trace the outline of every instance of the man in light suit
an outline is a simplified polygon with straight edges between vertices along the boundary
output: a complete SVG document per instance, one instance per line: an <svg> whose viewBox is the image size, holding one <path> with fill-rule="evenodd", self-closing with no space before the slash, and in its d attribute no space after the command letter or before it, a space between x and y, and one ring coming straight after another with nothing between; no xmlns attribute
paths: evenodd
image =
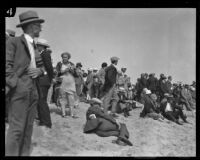
<svg viewBox="0 0 200 160"><path fill-rule="evenodd" d="M8 156L30 156L31 140L33 128L33 124L35 117L36 113L36 109L38 101L37 78L43 75L45 71L44 67L37 67L36 58L34 39L35 37L39 37L39 33L41 32L41 24L45 21L39 18L37 13L34 11L27 11L19 15L20 24L17 25L17 27L21 27L24 33L22 36L13 38L8 40L6 44L6 96L10 91L11 98L9 108L9 113L8 117L9 121L9 126L6 138L5 155Z"/></svg>

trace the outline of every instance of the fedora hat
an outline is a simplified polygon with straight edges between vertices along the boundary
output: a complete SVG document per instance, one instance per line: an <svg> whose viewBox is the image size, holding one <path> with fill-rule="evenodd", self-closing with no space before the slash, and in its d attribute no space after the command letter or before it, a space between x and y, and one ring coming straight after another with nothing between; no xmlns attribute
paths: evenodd
<svg viewBox="0 0 200 160"><path fill-rule="evenodd" d="M19 15L20 24L19 24L15 27L21 27L26 24L33 22L43 23L45 20L44 19L40 19L38 16L37 12L33 11L29 10L31 11L28 11L24 12Z"/></svg>
<svg viewBox="0 0 200 160"><path fill-rule="evenodd" d="M118 61L120 58L113 56L115 57L111 57L110 60L113 61Z"/></svg>
<svg viewBox="0 0 200 160"><path fill-rule="evenodd" d="M89 102L91 104L102 104L103 103L100 99L96 98L92 98Z"/></svg>
<svg viewBox="0 0 200 160"><path fill-rule="evenodd" d="M39 38L38 37L36 44L39 45L45 46L45 47L49 48L50 46L48 44L47 40Z"/></svg>

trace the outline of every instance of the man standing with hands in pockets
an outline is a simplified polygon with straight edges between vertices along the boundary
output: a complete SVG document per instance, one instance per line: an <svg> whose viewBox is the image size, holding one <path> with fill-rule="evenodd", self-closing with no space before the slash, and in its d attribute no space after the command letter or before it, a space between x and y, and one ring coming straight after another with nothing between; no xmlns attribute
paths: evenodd
<svg viewBox="0 0 200 160"><path fill-rule="evenodd" d="M6 137L5 156L29 156L30 154L31 140L33 128L33 124L35 117L36 113L36 109L38 101L38 93L36 85L38 77L43 75L45 71L43 67L39 68L36 66L35 53L35 49L34 38L38 38L41 31L41 24L45 21L39 18L37 13L34 11L28 11L19 15L20 24L17 25L17 27L21 27L24 33L20 37L16 37L8 40L6 44L6 96L9 91L11 96L8 116L9 124L8 132Z"/></svg>

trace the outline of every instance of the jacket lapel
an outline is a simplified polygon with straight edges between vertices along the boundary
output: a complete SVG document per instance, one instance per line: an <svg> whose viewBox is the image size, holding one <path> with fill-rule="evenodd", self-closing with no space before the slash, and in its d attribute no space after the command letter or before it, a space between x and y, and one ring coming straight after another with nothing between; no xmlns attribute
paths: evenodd
<svg viewBox="0 0 200 160"><path fill-rule="evenodd" d="M21 40L23 43L27 51L29 57L31 58L31 56L28 46L27 42L24 36L25 35L21 35Z"/></svg>

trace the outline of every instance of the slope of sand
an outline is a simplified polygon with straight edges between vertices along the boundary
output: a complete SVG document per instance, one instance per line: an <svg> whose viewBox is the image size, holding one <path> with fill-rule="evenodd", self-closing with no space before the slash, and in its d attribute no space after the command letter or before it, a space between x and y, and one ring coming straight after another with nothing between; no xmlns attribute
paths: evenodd
<svg viewBox="0 0 200 160"><path fill-rule="evenodd" d="M32 151L31 156L154 156L196 156L196 121L195 117L192 117L191 113L187 111L188 119L192 124L185 124L182 126L176 124L172 122L168 123L166 122L162 122L147 118L139 118L139 113L141 112L141 108L137 108L131 111L131 116L128 118L121 116L117 119L122 122L126 123L128 129L130 133L130 140L133 144L133 146L119 146L111 142L117 138L115 137L99 137L94 134L83 134L83 127L86 121L85 114L87 109L89 105L82 102L76 110L78 117L80 118L74 119L70 117L64 118L60 117L60 110L54 105L50 105L52 122L52 130L44 130L40 127L34 124L33 140Z"/></svg>
<svg viewBox="0 0 200 160"><path fill-rule="evenodd" d="M125 118L121 114L118 120L126 124L130 134L130 140L133 144L133 146L120 146L111 142L117 138L115 137L99 137L94 134L83 134L83 127L86 121L85 114L89 105L82 102L76 110L78 117L80 118L74 119L70 117L64 118L60 117L60 110L54 105L50 105L51 114L52 122L52 129L48 130L44 129L38 126L35 121L34 126L32 141L32 149L31 156L133 156L142 157L146 156L149 157L170 156L187 157L196 156L196 118L192 116L190 112L186 112L188 116L188 120L192 124L185 124L181 126L176 124L172 122L162 122L147 118L140 118L139 113L141 112L141 108L137 108L131 111L131 117Z"/></svg>

